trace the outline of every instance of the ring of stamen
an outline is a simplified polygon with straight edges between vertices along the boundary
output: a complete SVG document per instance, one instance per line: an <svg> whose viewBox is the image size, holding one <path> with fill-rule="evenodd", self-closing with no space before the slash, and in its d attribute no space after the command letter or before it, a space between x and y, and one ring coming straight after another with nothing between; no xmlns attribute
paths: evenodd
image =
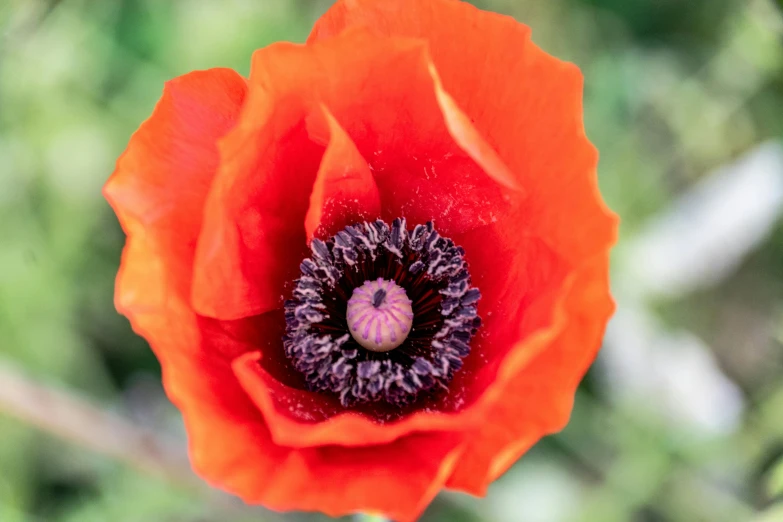
<svg viewBox="0 0 783 522"><path fill-rule="evenodd" d="M405 219L399 217L390 226L382 221L360 223L346 228L327 241L314 239L311 244L312 255L300 264L301 276L296 280L291 299L285 302L286 332L283 341L285 352L295 368L303 374L310 390L336 393L343 405L381 401L398 406L410 403L426 392L446 388L470 350L470 341L481 322L477 314L478 289L472 287L463 249L438 233L431 221L407 231ZM369 327L372 316L382 312L388 304L406 312L398 315L401 324L377 329L378 320ZM356 308L364 308L364 313L356 315Z"/></svg>

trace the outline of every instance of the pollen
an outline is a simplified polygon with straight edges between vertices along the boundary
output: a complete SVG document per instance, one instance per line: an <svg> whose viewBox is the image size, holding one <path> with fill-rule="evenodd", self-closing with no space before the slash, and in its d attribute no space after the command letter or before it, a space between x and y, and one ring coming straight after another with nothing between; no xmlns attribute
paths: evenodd
<svg viewBox="0 0 783 522"><path fill-rule="evenodd" d="M376 281L365 281L363 285L354 289L351 297L347 304L346 317L351 335L356 342L362 347L373 352L388 352L400 346L407 338L412 326L414 316L412 308L412 301L408 298L404 289L393 282L379 277Z"/></svg>

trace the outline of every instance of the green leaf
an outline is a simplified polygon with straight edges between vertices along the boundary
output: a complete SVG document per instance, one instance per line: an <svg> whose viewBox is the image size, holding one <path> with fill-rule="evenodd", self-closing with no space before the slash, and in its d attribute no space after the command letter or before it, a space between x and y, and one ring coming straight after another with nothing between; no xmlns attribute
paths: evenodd
<svg viewBox="0 0 783 522"><path fill-rule="evenodd" d="M777 504L765 511L758 517L753 519L752 522L783 522L783 504Z"/></svg>
<svg viewBox="0 0 783 522"><path fill-rule="evenodd" d="M767 484L768 495L773 498L783 496L783 459L781 459L773 468L769 476Z"/></svg>

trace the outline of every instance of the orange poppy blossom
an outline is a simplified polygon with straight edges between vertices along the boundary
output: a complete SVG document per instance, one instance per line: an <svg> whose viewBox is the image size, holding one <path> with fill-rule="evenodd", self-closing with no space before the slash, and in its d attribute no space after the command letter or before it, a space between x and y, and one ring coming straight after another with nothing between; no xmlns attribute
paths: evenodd
<svg viewBox="0 0 783 522"><path fill-rule="evenodd" d="M166 393L184 415L193 469L211 484L275 510L316 510L335 516L356 512L378 513L399 520L414 520L443 487L479 495L536 441L566 425L578 383L598 351L606 323L614 308L608 285L609 249L616 239L617 219L602 202L596 180L597 152L585 136L582 120L582 77L577 67L549 56L531 42L529 28L508 17L481 11L458 0L340 0L317 22L306 44L278 43L254 52L249 79L225 68L193 72L169 81L153 113L132 137L104 191L127 236L116 288L116 306L150 344L161 364Z"/></svg>

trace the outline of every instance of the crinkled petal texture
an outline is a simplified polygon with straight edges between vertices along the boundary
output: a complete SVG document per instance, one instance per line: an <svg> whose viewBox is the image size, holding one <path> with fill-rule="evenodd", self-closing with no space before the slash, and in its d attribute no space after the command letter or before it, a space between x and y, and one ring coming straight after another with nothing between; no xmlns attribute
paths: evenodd
<svg viewBox="0 0 783 522"><path fill-rule="evenodd" d="M184 414L194 467L207 480L244 498L278 510L319 510L335 516L358 511L382 513L396 520L413 520L443 486L479 495L541 436L561 429L568 419L576 386L597 352L613 304L608 289L608 251L616 237L616 219L602 203L596 184L597 153L585 136L582 123L582 77L577 69L544 53L530 41L529 29L509 18L487 13L455 0L340 0L317 24L307 45L277 44L255 52L249 78L221 69L192 73L169 82L151 118L135 133L104 190L128 237L117 284L116 305L150 343L161 362L167 393ZM282 354L283 303L312 237L328 237L348 224L380 217L388 222L400 215L413 224L434 220L440 231L465 248L474 283L483 292L478 311L485 321L448 392L428 399L427 405L382 416L370 410L345 411L334 397L308 391Z"/></svg>

